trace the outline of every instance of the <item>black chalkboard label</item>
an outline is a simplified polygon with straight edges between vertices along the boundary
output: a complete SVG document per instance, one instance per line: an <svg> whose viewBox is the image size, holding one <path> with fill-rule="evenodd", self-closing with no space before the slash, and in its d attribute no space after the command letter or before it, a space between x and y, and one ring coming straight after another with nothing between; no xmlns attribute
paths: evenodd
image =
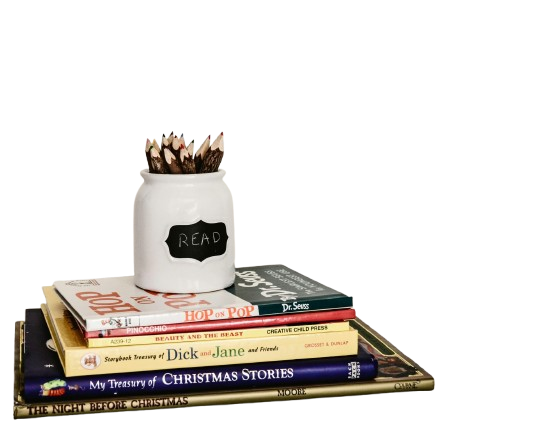
<svg viewBox="0 0 559 447"><path fill-rule="evenodd" d="M197 223L189 225L175 225L170 228L168 236L165 241L169 248L170 255L175 258L190 258L202 261L210 257L217 256L224 254L226 250L228 237L226 226L223 222L215 223L207 223L203 221L198 221Z"/></svg>

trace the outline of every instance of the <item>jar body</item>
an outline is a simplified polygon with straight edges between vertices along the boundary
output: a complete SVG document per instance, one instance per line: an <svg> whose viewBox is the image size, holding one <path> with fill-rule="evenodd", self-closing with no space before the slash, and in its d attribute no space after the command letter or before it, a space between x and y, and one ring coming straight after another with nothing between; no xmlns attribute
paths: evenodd
<svg viewBox="0 0 559 447"><path fill-rule="evenodd" d="M136 285L141 288L164 293L198 293L223 289L233 284L235 275L234 256L235 258L233 206L231 192L223 180L226 171L204 174L153 174L145 170L141 172L144 181L136 194L134 210L134 276Z"/></svg>

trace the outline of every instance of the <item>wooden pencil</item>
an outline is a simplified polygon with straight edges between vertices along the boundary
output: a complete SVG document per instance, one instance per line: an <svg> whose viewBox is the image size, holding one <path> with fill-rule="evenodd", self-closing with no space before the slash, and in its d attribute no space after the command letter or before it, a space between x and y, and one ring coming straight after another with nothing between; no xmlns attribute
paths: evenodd
<svg viewBox="0 0 559 447"><path fill-rule="evenodd" d="M182 143L181 139L182 137L181 135L181 138L176 137L175 136L171 142L170 148L169 148L173 154L174 154L177 159L179 158L180 147Z"/></svg>
<svg viewBox="0 0 559 447"><path fill-rule="evenodd" d="M196 170L197 174L201 172L202 164L203 159L206 153L210 146L210 136L208 136L204 141L200 147L196 152L194 158Z"/></svg>
<svg viewBox="0 0 559 447"><path fill-rule="evenodd" d="M154 138L150 151L150 155L153 171L153 173L163 174L167 173L167 168L163 160L159 146Z"/></svg>
<svg viewBox="0 0 559 447"><path fill-rule="evenodd" d="M177 157L173 153L170 148L165 148L163 151L163 160L167 167L167 173L174 174L181 174L183 173Z"/></svg>
<svg viewBox="0 0 559 447"><path fill-rule="evenodd" d="M149 170L150 173L154 173L150 155L150 151L153 146L152 145L151 141L148 139L147 139L145 148L145 152Z"/></svg>
<svg viewBox="0 0 559 447"><path fill-rule="evenodd" d="M170 146L174 137L173 133L172 131L168 138L167 136L166 138L165 134L162 134L161 145L161 150L162 150Z"/></svg>
<svg viewBox="0 0 559 447"><path fill-rule="evenodd" d="M207 173L216 172L218 169L224 154L224 150L223 131L211 145L202 158L201 169L197 172L203 173Z"/></svg>
<svg viewBox="0 0 559 447"><path fill-rule="evenodd" d="M182 170L183 174L192 174L196 173L196 168L194 160L193 153L194 139L186 148L185 145L184 139L181 135L181 142L179 156L179 160Z"/></svg>
<svg viewBox="0 0 559 447"><path fill-rule="evenodd" d="M204 141L197 151L193 155L194 139L187 146L183 134L179 137L174 135L172 131L167 138L163 133L161 143L161 149L155 139L151 142L147 138L145 148L146 156L150 173L180 174L209 173L218 171L221 162L224 154L224 136L223 132L210 144L210 134Z"/></svg>

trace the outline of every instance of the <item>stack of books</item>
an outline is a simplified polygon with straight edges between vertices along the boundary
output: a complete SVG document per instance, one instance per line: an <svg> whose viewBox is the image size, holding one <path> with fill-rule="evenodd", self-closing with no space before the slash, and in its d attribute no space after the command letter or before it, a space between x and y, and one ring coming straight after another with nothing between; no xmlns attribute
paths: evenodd
<svg viewBox="0 0 559 447"><path fill-rule="evenodd" d="M60 281L43 288L45 301L40 308L26 310L25 321L16 322L15 341L14 418L135 410L380 393L384 392L430 390L434 388L434 378L356 316L352 298L282 265L236 268L236 281L229 289L199 294L164 294L136 288L133 276L85 280Z"/></svg>

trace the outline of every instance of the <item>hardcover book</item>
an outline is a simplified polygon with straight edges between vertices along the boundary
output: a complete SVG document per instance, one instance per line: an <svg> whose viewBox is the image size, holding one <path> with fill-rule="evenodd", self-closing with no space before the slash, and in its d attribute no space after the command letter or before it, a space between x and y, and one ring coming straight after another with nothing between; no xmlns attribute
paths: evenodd
<svg viewBox="0 0 559 447"><path fill-rule="evenodd" d="M305 276L283 265L268 265L242 268L236 269L235 283L227 289L197 294L167 294L144 290L135 286L133 276L80 280L56 281L52 286L60 295L66 305L86 331L102 330L106 329L213 320L243 318L261 315L272 315L334 309L351 308L353 304L352 298Z"/></svg>
<svg viewBox="0 0 559 447"><path fill-rule="evenodd" d="M276 315L261 316L245 318L237 318L225 320L213 320L183 323L128 327L102 330L98 331L83 331L85 339L96 338L125 337L130 337L142 335L153 335L210 331L228 331L258 327L280 326L289 325L344 321L354 319L356 315L354 308L336 310L307 312L299 313Z"/></svg>
<svg viewBox="0 0 559 447"><path fill-rule="evenodd" d="M62 301L54 291L46 290L46 302L41 307L67 377L167 369L225 365L299 359L352 355L357 354L358 342L357 332L352 328L347 331L272 336L252 338L192 341L161 344L118 346L89 348L79 328L74 323Z"/></svg>
<svg viewBox="0 0 559 447"><path fill-rule="evenodd" d="M86 338L86 343L89 348L100 347L123 346L157 344L161 344L180 343L192 341L225 340L237 340L255 338L275 337L283 335L291 335L319 333L324 334L350 330L349 321L333 322L326 321L319 324L309 324L253 328L230 330L221 330L181 333L158 335L140 335L125 337L91 338Z"/></svg>
<svg viewBox="0 0 559 447"><path fill-rule="evenodd" d="M212 405L333 397L395 392L429 391L434 389L434 378L414 361L406 356L387 340L357 317L351 324L359 333L361 346L374 356L378 363L378 375L373 379L324 383L315 383L307 385L261 386L245 389L176 392L163 395L148 395L140 394L135 396L103 398L95 397L62 401L47 400L36 403L28 402L23 395L24 379L22 368L23 336L24 322L16 322L15 333L14 366L14 397L13 412L15 419L106 412L131 411ZM350 366L351 374L358 374Z"/></svg>
<svg viewBox="0 0 559 447"><path fill-rule="evenodd" d="M22 394L26 402L49 403L65 400L93 399L132 396L151 396L203 391L227 390L271 386L295 386L322 383L349 382L373 379L377 373L377 361L364 345L360 345L358 355L305 360L293 360L201 368L189 368L129 373L73 377L66 377L56 352L43 314L40 309L27 309L25 314Z"/></svg>

